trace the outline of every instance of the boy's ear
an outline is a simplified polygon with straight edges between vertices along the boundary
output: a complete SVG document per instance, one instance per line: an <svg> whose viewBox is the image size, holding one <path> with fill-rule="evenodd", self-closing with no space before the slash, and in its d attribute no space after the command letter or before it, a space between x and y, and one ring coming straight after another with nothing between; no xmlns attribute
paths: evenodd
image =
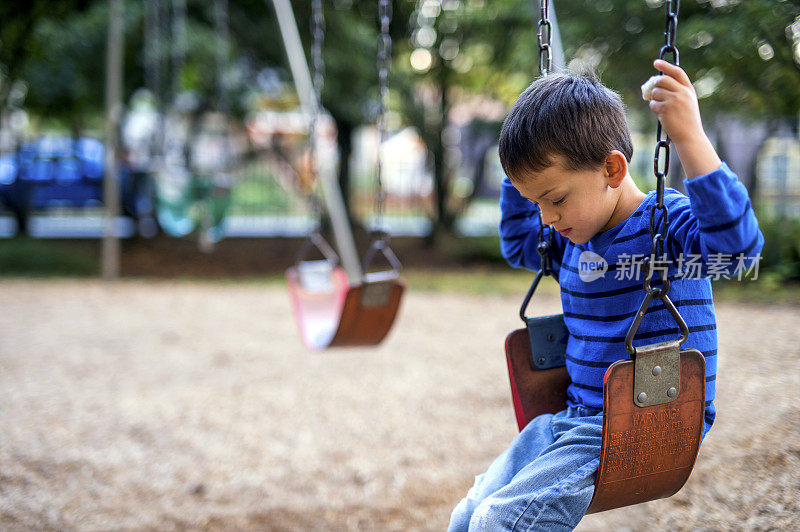
<svg viewBox="0 0 800 532"><path fill-rule="evenodd" d="M628 172L628 163L626 157L619 150L613 150L606 159L604 171L608 182L608 185L613 188L619 187L622 183Z"/></svg>

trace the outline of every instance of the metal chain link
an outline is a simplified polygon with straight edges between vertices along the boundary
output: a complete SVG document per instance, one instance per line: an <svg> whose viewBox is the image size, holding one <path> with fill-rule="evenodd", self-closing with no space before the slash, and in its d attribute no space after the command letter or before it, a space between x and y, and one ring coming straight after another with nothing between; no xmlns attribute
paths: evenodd
<svg viewBox="0 0 800 532"><path fill-rule="evenodd" d="M377 61L379 88L379 102L377 123L379 131L379 142L375 202L375 226L379 232L382 227L386 196L383 184L383 166L381 160L382 149L387 136L387 124L386 113L389 92L388 79L391 56L392 41L389 31L392 15L392 5L391 0L379 0L378 11L380 26Z"/></svg>
<svg viewBox="0 0 800 532"><path fill-rule="evenodd" d="M311 72L315 97L315 105L311 112L309 129L310 151L310 170L313 181L310 185L312 190L310 195L314 219L317 221L317 231L321 223L322 213L321 200L313 193L313 189L317 184L317 176L318 172L316 131L322 107L321 100L322 91L324 86L324 77L325 67L322 54L325 32L325 23L322 0L312 0L312 15L310 20L312 41L311 46Z"/></svg>
<svg viewBox="0 0 800 532"><path fill-rule="evenodd" d="M549 0L540 0L540 19L537 26L537 33L539 49L539 69L540 75L545 76L552 70L552 48L551 44L552 38L552 26L549 17Z"/></svg>
<svg viewBox="0 0 800 532"><path fill-rule="evenodd" d="M666 13L665 44L662 48L659 54L659 58L666 60L666 56L669 52L673 54L673 63L679 65L679 53L676 47L675 38L678 22L679 0L674 0L666 2Z"/></svg>

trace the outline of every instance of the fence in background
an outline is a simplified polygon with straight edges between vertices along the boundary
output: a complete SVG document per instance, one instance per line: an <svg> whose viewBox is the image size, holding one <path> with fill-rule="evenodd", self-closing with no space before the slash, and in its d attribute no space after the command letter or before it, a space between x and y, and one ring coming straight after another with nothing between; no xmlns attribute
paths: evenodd
<svg viewBox="0 0 800 532"><path fill-rule="evenodd" d="M20 145L16 150L0 153L0 238L11 237L21 231L20 221L30 236L40 238L100 238L103 232L102 166L103 148L98 141L86 138L74 142L66 138L47 138ZM293 237L306 235L316 222L308 197L308 168L296 146L303 144L295 138L292 149L264 150L241 154L220 180L213 172L190 173L179 185L181 201L170 205L172 222L190 218L196 221L185 234L216 226L215 238L264 237ZM426 236L432 229L434 187L424 145L413 130L397 131L382 149L387 199L382 228L395 235ZM482 146L482 156L460 157L460 164L450 167L450 183L454 202L470 197L456 221L455 230L462 236L496 236L500 216L498 200L503 174L497 155L496 145ZM784 131L764 141L754 166L758 184L754 203L767 215L800 218L800 139ZM165 223L164 204L152 175L123 165L120 179L123 213L116 226L120 237L151 236ZM354 215L368 227L375 225L374 196L377 138L373 129L358 130L350 165L353 174L351 205ZM635 153L630 171L642 188L652 188L651 135L634 132ZM472 148L468 145L461 145L462 152Z"/></svg>

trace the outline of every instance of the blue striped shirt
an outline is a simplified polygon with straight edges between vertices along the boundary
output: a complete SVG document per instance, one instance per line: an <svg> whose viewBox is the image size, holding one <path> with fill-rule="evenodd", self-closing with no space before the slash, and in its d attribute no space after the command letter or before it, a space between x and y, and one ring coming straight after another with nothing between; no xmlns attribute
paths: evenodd
<svg viewBox="0 0 800 532"><path fill-rule="evenodd" d="M644 297L641 274L635 268L636 260L651 254L650 209L657 199L652 190L631 216L613 228L597 234L585 244L576 245L556 232L554 236L553 267L558 272L565 323L569 331L566 366L572 381L568 389L568 405L602 408L602 388L604 372L615 361L630 357L624 347L626 333ZM706 396L704 436L713 423L718 342L710 279L726 276L738 277L747 268L754 267L764 241L746 189L724 162L717 171L684 182L689 197L671 188L665 190L664 201L669 213L669 228L666 249L669 261L670 296L689 327L689 337L681 348L694 348L703 353L706 363ZM502 214L500 226L502 254L512 266L536 270L541 266L537 250L539 221L536 206L521 196L506 178L503 184L500 203ZM646 313L636 335L635 347L677 338L680 330L662 302L656 298ZM659 212L656 219L658 229L661 217ZM593 273L592 266L601 268Z"/></svg>

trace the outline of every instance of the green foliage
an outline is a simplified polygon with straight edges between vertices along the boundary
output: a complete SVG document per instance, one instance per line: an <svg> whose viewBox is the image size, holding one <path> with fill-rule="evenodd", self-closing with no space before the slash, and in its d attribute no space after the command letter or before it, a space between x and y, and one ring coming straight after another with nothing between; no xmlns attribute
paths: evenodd
<svg viewBox="0 0 800 532"><path fill-rule="evenodd" d="M0 30L0 57L7 77L0 84L3 88L3 104L12 106L21 105L23 101L9 101L8 86L23 83L25 88L24 107L38 116L47 118L51 122L58 120L67 128L78 129L97 123L98 117L102 117L104 106L105 54L107 38L108 7L106 2L84 2L71 2L34 2L29 12L12 14L9 18L3 17L4 23ZM125 12L123 26L127 36L125 53L127 57L124 74L127 87L141 86L142 75L135 60L135 50L141 47L141 31L136 32L136 22L141 13L138 4L132 4ZM17 25L27 25L24 33L12 31ZM17 51L12 58L7 55L13 51Z"/></svg>
<svg viewBox="0 0 800 532"><path fill-rule="evenodd" d="M481 237L459 238L457 247L453 251L457 261L466 264L499 264L506 265L506 261L502 256L500 249L500 241L499 236L494 236L490 237Z"/></svg>
<svg viewBox="0 0 800 532"><path fill-rule="evenodd" d="M0 271L5 276L20 276L29 277L52 276L95 276L99 274L99 255L97 246L95 242L61 242L21 237L0 241Z"/></svg>
<svg viewBox="0 0 800 532"><path fill-rule="evenodd" d="M681 2L677 39L681 63L694 83L702 80L709 93L701 102L704 113L721 111L754 117L776 117L795 116L800 108L800 70L793 57L794 38L788 28L800 15L800 6L795 2L768 0L713 2L707 0L685 1ZM629 104L640 101L640 86L654 71L652 63L664 41L663 35L665 20L663 1L622 0L558 0L556 4L568 61L575 57L596 68L606 83L622 93ZM766 43L773 53L762 58L758 48Z"/></svg>
<svg viewBox="0 0 800 532"><path fill-rule="evenodd" d="M768 277L772 277L779 283L791 282L800 283L800 219L761 219L760 224L765 240L760 267L760 271Z"/></svg>
<svg viewBox="0 0 800 532"><path fill-rule="evenodd" d="M71 14L66 20L44 19L38 23L32 37L31 60L26 63L21 75L29 83L30 89L26 104L48 117L60 116L70 122L87 113L99 111L97 103L103 101L103 84L97 81L104 80L104 62L97 59L103 58L106 36L107 10L96 6L91 10Z"/></svg>

